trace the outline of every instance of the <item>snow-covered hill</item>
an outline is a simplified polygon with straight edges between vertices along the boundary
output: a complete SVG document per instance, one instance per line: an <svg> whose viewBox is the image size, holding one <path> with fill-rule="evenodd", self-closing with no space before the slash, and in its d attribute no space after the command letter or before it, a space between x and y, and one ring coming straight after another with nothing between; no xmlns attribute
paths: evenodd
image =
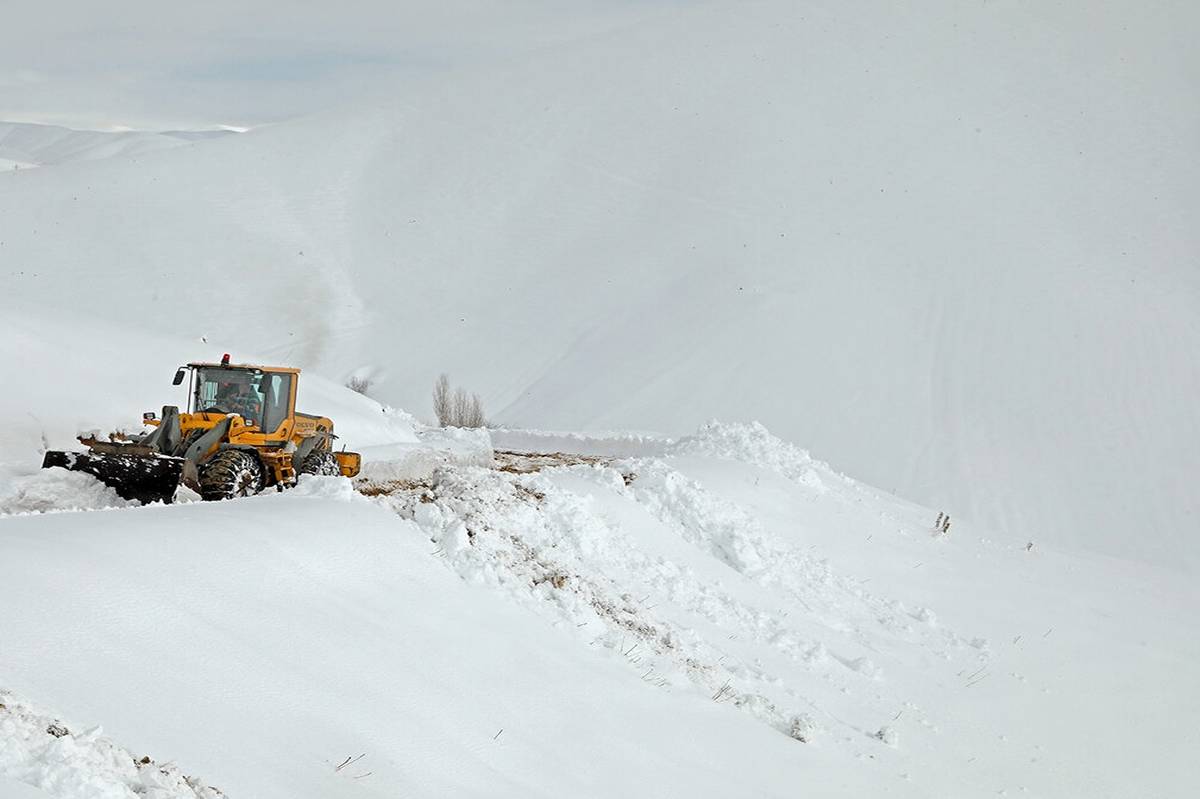
<svg viewBox="0 0 1200 799"><path fill-rule="evenodd" d="M164 334L149 339L124 327L97 320L63 320L47 325L45 314L17 312L0 321L0 359L10 374L23 373L7 391L0 393L0 411L10 422L0 426L0 481L6 466L22 473L39 468L42 450L75 447L78 432L142 431L141 413L159 410L165 405L187 406L186 390L170 385L175 371L181 364L193 361L218 361L224 351L212 345L184 340ZM402 411L391 409L315 374L303 374L298 387L297 410L332 417L339 442L356 449L375 445L416 442L411 417ZM239 352L239 362L263 362L251 350Z"/></svg>
<svg viewBox="0 0 1200 799"><path fill-rule="evenodd" d="M7 617L0 673L19 702L1 718L0 774L16 775L60 797L133 796L74 788L81 773L98 786L140 785L145 770L98 766L94 730L65 748L8 713L28 713L18 698L31 695L74 736L99 723L118 746L173 763L172 784L215 785L232 797L659 795L663 796L793 796L798 784L820 795L972 796L1000 792L1038 796L1184 796L1195 781L1186 753L1198 743L1194 731L1162 722L1200 712L1191 621L1197 592L1183 580L1132 565L991 541L967 524L937 534L932 513L841 478L757 426L718 425L663 447L658 458L502 457L499 468L446 467L419 481L360 480L358 494L341 478L314 478L292 492L224 503L0 519L0 556L17 568L0 584L2 605L24 609Z"/></svg>
<svg viewBox="0 0 1200 799"><path fill-rule="evenodd" d="M1114 7L1101 16L999 4L936 3L913 16L880 2L829 7L771 1L686 5L644 11L639 22L496 63L426 71L381 91L378 102L139 158L0 175L0 296L15 308L54 307L186 338L230 342L340 378L354 370L376 375L375 396L422 414L433 379L442 370L481 394L497 422L562 429L634 428L681 435L708 417L755 418L871 483L986 524L1016 540L1028 535L1185 568L1196 563L1198 441L1196 348L1200 345L1197 176L1187 134L1198 122L1190 91L1196 51L1178 40L1182 17Z"/></svg>
<svg viewBox="0 0 1200 799"><path fill-rule="evenodd" d="M713 2L566 5L536 0L483 14L438 39L450 9L374 35L423 38L370 100L185 146L142 136L82 140L48 129L0 128L0 729L0 799L170 799L440 796L1190 796L1200 791L1192 759L1200 701L1197 566L1200 303L1200 168L1194 159L1197 8L1177 1L1079 10L1045 4ZM70 446L79 431L136 428L141 412L182 402L173 369L229 351L237 360L302 366L299 409L331 415L342 442L365 454L360 479L312 478L290 491L226 502L133 508L87 475L38 468L43 450ZM483 396L495 430L427 430L429 390L439 372ZM368 397L342 387L349 375L369 380Z"/></svg>
<svg viewBox="0 0 1200 799"><path fill-rule="evenodd" d="M76 130L60 126L0 121L0 169L25 168L79 161L88 161L119 156L134 157L144 153L173 148L192 142L230 135L233 131L227 129L153 132L137 131L104 131Z"/></svg>
<svg viewBox="0 0 1200 799"><path fill-rule="evenodd" d="M169 382L179 352L212 346L163 336L150 341L102 321L75 328L17 314L0 349L6 364L58 364L55 380L14 382L0 408L11 421L0 444L0 607L6 608L0 673L0 789L13 779L58 799L131 798L154 788L159 799L230 797L520 795L786 796L802 784L823 795L975 795L1002 790L1040 796L1173 796L1194 786L1187 754L1198 742L1192 732L1163 720L1200 711L1192 619L1200 603L1194 584L1168 570L1062 550L1039 538L1016 544L956 518L948 534L935 531L937 513L847 479L756 425L714 424L687 438L496 430L491 458L411 457L429 442L408 416L308 373L302 376L300 406L332 415L346 441L369 456L356 492L346 480L314 478L290 492L225 503L131 509L87 475L37 469L41 447L69 445L74 430L135 426L138 411L179 400ZM522 455L512 449L579 454Z"/></svg>

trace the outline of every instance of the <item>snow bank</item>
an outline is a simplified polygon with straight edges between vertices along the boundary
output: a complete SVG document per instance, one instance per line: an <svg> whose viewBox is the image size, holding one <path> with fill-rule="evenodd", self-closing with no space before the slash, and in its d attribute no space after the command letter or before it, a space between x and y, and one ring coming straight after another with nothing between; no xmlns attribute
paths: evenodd
<svg viewBox="0 0 1200 799"><path fill-rule="evenodd" d="M717 496L660 461L640 459L607 466L583 465L550 468L530 474L457 467L439 468L428 481L390 485L375 500L419 525L433 547L433 553L469 584L487 587L547 620L578 641L607 649L644 681L658 687L682 688L738 709L786 736L809 741L819 738L822 724L808 714L812 707L780 671L728 648L728 638L755 642L810 677L818 675L842 688L863 679L875 681L883 674L857 640L830 641L833 653L825 656L828 630L787 615L796 606L829 619L859 618L870 624L891 613L887 602L863 591L859 584L776 539L747 510ZM969 659L976 656L952 630L918 634ZM769 601L756 586L770 587L777 599Z"/></svg>
<svg viewBox="0 0 1200 799"><path fill-rule="evenodd" d="M614 466L627 475L625 479L633 496L657 518L679 530L685 540L702 548L737 571L752 575L763 573L779 552L779 545L767 542L767 536L758 519L744 509L718 497L660 460L637 460L618 463Z"/></svg>
<svg viewBox="0 0 1200 799"><path fill-rule="evenodd" d="M346 502L353 501L358 498L351 481L343 477L338 476L306 475L298 475L297 485L288 491L292 496L298 497Z"/></svg>
<svg viewBox="0 0 1200 799"><path fill-rule="evenodd" d="M513 601L543 617L581 641L600 645L631 664L646 682L656 685L693 685L707 696L731 678L707 646L656 611L643 595L648 588L684 602L706 604L715 619L729 599L703 583L686 566L656 558L627 530L615 523L593 498L564 487L551 475L506 473L474 468L442 468L426 483L383 494L376 500L420 526L441 558L466 582L498 590ZM588 481L620 493L624 487L620 473L610 468L572 467L550 473Z"/></svg>
<svg viewBox="0 0 1200 799"><path fill-rule="evenodd" d="M582 433L500 428L488 430L495 449L523 452L547 453L562 452L597 456L630 457L662 455L673 441L660 435L626 432L594 432Z"/></svg>
<svg viewBox="0 0 1200 799"><path fill-rule="evenodd" d="M25 474L18 474L0 467L0 516L16 514L105 509L138 506L137 502L125 500L112 489L90 475L58 468L40 470Z"/></svg>
<svg viewBox="0 0 1200 799"><path fill-rule="evenodd" d="M819 471L830 471L826 464L812 459L808 452L773 435L761 423L724 423L714 420L705 424L693 435L681 438L669 447L667 454L677 456L697 455L732 459L769 469L812 488L819 489L823 486Z"/></svg>
<svg viewBox="0 0 1200 799"><path fill-rule="evenodd" d="M100 727L84 729L42 712L6 691L0 689L0 776L40 789L55 799L223 799L224 794L201 779L187 776L173 763L159 763L144 755L133 754L104 736ZM4 784L0 779L0 795L8 799Z"/></svg>
<svg viewBox="0 0 1200 799"><path fill-rule="evenodd" d="M531 458L512 471L446 466L426 480L397 482L376 493L376 501L419 526L433 556L461 579L553 625L560 637L605 654L647 685L739 711L779 735L819 748L824 758L851 757L856 771L880 765L877 788L904 796L973 795L995 788L1056 795L1077 786L1140 785L1139 758L1149 758L1166 770L1153 780L1171 786L1184 777L1161 752L1182 745L1168 732L1144 723L1135 744L1123 736L1095 735L1112 708L1094 706L1095 690L1114 697L1147 662L1161 662L1192 705L1200 698L1175 631L1188 624L1188 614L1138 592L1132 575L1054 554L1032 561L1022 549L979 540L966 522L949 537L932 534L933 513L842 478L757 425L713 425L673 448L669 457L580 462L575 458ZM1157 614L1149 652L1095 662L1092 653L1142 628L1147 613ZM1161 704L1163 697L1147 687L1119 700L1128 709ZM1103 625L1079 625L1079 602ZM860 795L832 788L828 795ZM1074 602L1055 601L1066 590ZM1182 599L1179 585L1167 594Z"/></svg>

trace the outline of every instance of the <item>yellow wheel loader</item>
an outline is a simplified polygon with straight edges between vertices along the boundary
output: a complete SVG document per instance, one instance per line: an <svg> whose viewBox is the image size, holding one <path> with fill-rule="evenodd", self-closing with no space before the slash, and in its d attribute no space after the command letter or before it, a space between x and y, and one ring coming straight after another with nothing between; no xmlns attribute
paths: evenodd
<svg viewBox="0 0 1200 799"><path fill-rule="evenodd" d="M181 481L206 500L219 500L255 494L269 486L288 487L295 484L298 473L357 476L362 459L358 453L334 450L333 422L329 418L298 413L295 408L300 369L231 364L226 354L220 363L190 363L178 369L173 382L177 387L188 380L188 411L182 414L176 406L163 406L161 418L152 413L143 414L143 422L156 428L144 435L99 441L92 437L80 437L88 452L47 451L42 467L59 467L90 473L117 491L123 498L148 503L158 501L171 502Z"/></svg>

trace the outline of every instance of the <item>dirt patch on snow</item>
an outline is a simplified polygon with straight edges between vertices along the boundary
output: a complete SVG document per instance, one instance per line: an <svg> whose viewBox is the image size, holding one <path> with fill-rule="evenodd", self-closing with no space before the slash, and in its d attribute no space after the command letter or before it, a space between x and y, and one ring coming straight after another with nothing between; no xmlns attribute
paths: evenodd
<svg viewBox="0 0 1200 799"><path fill-rule="evenodd" d="M562 452L544 453L497 450L494 454L494 468L499 471L518 474L536 473L548 468L577 465L607 465L613 461L611 457L591 455L582 455Z"/></svg>

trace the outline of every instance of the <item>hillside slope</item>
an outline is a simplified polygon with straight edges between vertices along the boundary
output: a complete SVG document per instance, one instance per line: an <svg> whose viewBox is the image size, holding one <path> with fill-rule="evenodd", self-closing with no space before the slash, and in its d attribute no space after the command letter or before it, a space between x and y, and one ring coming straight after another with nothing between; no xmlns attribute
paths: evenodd
<svg viewBox="0 0 1200 799"><path fill-rule="evenodd" d="M0 657L4 680L90 726L99 723L132 748L176 760L232 797L550 796L625 793L689 796L704 784L728 794L749 786L757 796L783 796L816 757L780 757L794 742L719 706L658 692L626 674L617 659L600 659L545 634L537 623L440 570L417 535L397 536L386 514L365 505L287 495L231 507L209 505L4 520L4 557L21 558L24 577L5 581L5 602L43 585L49 569L72 584L86 578L105 601L72 589L6 625L13 634ZM53 659L40 642L49 625L63 647ZM642 754L655 741L671 741L672 759ZM336 769L345 757L365 755L350 771ZM95 542L102 537L105 567L98 570ZM859 781L849 773L834 778L842 785ZM730 760L723 764L710 758L719 750Z"/></svg>
<svg viewBox="0 0 1200 799"><path fill-rule="evenodd" d="M649 796L878 796L1184 796L1195 792L1195 730L1171 721L1200 712L1193 619L1200 604L1194 585L1167 572L1034 546L1011 547L960 521L948 535L933 531L934 513L843 478L755 425L712 425L650 457L504 456L492 468L449 466L418 480L383 480L306 479L294 490L230 502L0 517L0 561L21 565L0 582L0 606L8 607L1 658L0 774L40 786L57 799L132 798L149 774L118 756L122 750L171 764L163 779L177 785L180 773L237 797ZM29 722L22 697L74 736L61 742ZM95 740L103 733L120 749L109 759ZM39 475L43 486L61 486L52 470Z"/></svg>
<svg viewBox="0 0 1200 799"><path fill-rule="evenodd" d="M135 157L144 153L173 148L192 142L229 135L233 132L226 130L150 132L144 131L101 131L79 130L53 125L0 121L0 164L16 165L21 168L102 159L116 156Z"/></svg>
<svg viewBox="0 0 1200 799"><path fill-rule="evenodd" d="M0 490L6 468L22 473L39 469L44 449L80 448L75 436L85 432L143 431L142 412L159 410L166 405L187 408L186 388L171 385L176 368L190 361L219 361L224 351L217 345L177 338L167 333L147 337L144 332L97 320L64 319L47 326L47 315L17 312L0 319L0 363L15 381L0 397L0 411L9 421L0 427ZM313 373L302 373L297 394L297 410L331 417L339 443L355 449L384 444L415 443L413 419L405 412L389 408ZM263 360L252 351L237 351L239 363L257 363Z"/></svg>
<svg viewBox="0 0 1200 799"><path fill-rule="evenodd" d="M1200 368L1190 354L1200 346L1197 167L1189 152L1200 114L1189 100L1197 56L1179 37L1196 9L1172 2L1082 17L1065 9L935 2L914 16L881 2L828 8L770 1L657 8L632 25L496 65L435 70L381 90L378 102L139 159L137 166L108 161L0 176L0 291L10 305L116 318L149 331L231 342L338 377L355 370L373 375L379 399L419 411L441 370L482 394L496 421L546 428L635 428L682 434L707 417L755 418L867 481L992 527L1016 542L1030 536L1188 569L1197 564L1197 502Z"/></svg>

